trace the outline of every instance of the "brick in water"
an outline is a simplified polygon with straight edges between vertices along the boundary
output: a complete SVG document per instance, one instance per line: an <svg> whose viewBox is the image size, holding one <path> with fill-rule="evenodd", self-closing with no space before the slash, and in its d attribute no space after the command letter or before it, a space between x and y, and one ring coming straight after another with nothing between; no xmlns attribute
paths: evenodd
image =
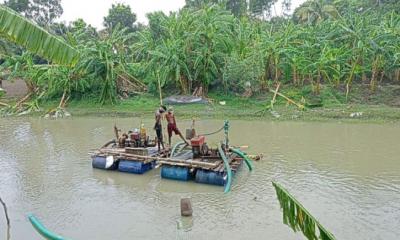
<svg viewBox="0 0 400 240"><path fill-rule="evenodd" d="M184 216L192 216L193 211L192 209L191 200L188 198L182 198L181 201L181 215Z"/></svg>

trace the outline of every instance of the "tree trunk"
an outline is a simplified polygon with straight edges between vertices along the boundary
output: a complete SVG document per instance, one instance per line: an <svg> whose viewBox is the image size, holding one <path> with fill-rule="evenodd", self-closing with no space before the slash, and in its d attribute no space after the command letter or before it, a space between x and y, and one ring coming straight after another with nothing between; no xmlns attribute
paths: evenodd
<svg viewBox="0 0 400 240"><path fill-rule="evenodd" d="M382 83L383 79L385 74L384 71L381 71L380 74L380 78L379 83Z"/></svg>
<svg viewBox="0 0 400 240"><path fill-rule="evenodd" d="M315 92L318 96L320 93L320 88L321 74L319 70L318 73L317 77L316 86Z"/></svg>
<svg viewBox="0 0 400 240"><path fill-rule="evenodd" d="M362 76L362 82L365 83L367 82L367 77L366 73L363 73Z"/></svg>
<svg viewBox="0 0 400 240"><path fill-rule="evenodd" d="M180 82L182 91L184 95L188 94L190 90L188 88L188 83L186 77L184 75L180 75Z"/></svg>
<svg viewBox="0 0 400 240"><path fill-rule="evenodd" d="M275 57L274 60L274 73L275 71L274 77L274 81L277 82L278 82L279 78L279 73L278 62L278 58Z"/></svg>
<svg viewBox="0 0 400 240"><path fill-rule="evenodd" d="M395 72L395 81L400 81L400 69L396 69Z"/></svg>
<svg viewBox="0 0 400 240"><path fill-rule="evenodd" d="M372 70L371 80L370 83L370 90L373 94L375 92L376 86L376 80L377 70L378 72L377 67L377 59L375 59L373 63Z"/></svg>
<svg viewBox="0 0 400 240"><path fill-rule="evenodd" d="M346 83L346 99L347 101L348 97L350 89L354 76L355 69L360 58L359 56L352 64L352 66L351 71Z"/></svg>

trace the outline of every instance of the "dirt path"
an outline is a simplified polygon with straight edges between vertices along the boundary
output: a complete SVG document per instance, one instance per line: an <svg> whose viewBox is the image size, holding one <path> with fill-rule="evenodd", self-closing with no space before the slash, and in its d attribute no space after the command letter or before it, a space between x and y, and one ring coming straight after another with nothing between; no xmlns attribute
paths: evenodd
<svg viewBox="0 0 400 240"><path fill-rule="evenodd" d="M13 80L15 81L2 80L2 87L6 92L5 98L19 98L24 96L25 95L26 95L28 89L24 81L20 79Z"/></svg>

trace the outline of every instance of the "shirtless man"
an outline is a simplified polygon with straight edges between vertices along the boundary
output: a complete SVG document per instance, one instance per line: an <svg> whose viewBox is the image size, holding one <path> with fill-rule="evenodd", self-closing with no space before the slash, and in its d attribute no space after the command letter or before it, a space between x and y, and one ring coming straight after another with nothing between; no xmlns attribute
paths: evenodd
<svg viewBox="0 0 400 240"><path fill-rule="evenodd" d="M173 108L171 107L168 108L168 112L165 116L166 119L168 124L168 134L169 146L171 146L171 139L173 131L176 135L179 135L184 142L189 145L189 144L183 136L177 127L175 117L173 112Z"/></svg>
<svg viewBox="0 0 400 240"><path fill-rule="evenodd" d="M165 149L164 142L163 143L162 126L161 122L162 118L162 114L165 113L166 109L168 109L164 106L162 106L156 111L155 116L155 123L154 130L156 131L158 147L158 151L160 151L160 144L161 144L163 149Z"/></svg>

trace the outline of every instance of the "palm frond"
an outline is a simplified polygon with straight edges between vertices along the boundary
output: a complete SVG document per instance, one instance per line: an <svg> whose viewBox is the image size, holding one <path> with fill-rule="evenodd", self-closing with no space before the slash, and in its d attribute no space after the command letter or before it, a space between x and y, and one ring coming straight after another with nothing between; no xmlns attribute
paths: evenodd
<svg viewBox="0 0 400 240"><path fill-rule="evenodd" d="M76 64L79 58L79 52L63 40L62 39L51 34L36 24L20 15L12 10L0 4L0 35L11 41L24 47L30 51L53 62L58 64L72 66Z"/></svg>
<svg viewBox="0 0 400 240"><path fill-rule="evenodd" d="M317 239L326 240L335 240L335 237L320 224L300 203L285 189L278 183L272 182L272 184L275 188L278 200L283 211L283 222L290 227L296 232L301 230L306 238L310 240L319 240Z"/></svg>

